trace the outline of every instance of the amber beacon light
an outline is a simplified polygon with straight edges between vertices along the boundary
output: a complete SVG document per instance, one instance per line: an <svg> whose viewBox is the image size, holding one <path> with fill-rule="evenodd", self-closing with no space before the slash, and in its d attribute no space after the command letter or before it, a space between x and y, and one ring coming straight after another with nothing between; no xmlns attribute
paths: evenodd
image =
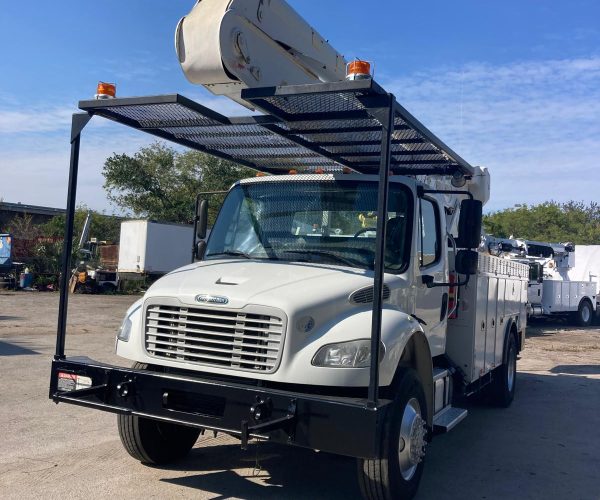
<svg viewBox="0 0 600 500"><path fill-rule="evenodd" d="M99 81L97 87L97 92L95 95L95 99L110 99L116 97L116 84L103 82Z"/></svg>
<svg viewBox="0 0 600 500"><path fill-rule="evenodd" d="M372 77L371 70L371 63L366 61L359 60L355 60L348 63L346 67L346 80L357 80L368 79Z"/></svg>

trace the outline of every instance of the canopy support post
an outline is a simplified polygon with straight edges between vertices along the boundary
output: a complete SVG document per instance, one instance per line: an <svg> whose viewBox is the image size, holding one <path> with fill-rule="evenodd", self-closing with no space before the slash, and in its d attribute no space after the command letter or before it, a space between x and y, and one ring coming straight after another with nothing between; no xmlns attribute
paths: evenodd
<svg viewBox="0 0 600 500"><path fill-rule="evenodd" d="M388 206L389 180L391 157L391 141L394 128L395 107L396 103L395 98L392 94L387 94L387 107L371 111L382 124L382 135L378 190L378 202L376 232L376 246L374 272L374 289L372 311L370 372L367 406L377 407L379 386L379 369L383 296L383 291L385 268L385 249Z"/></svg>
<svg viewBox="0 0 600 500"><path fill-rule="evenodd" d="M73 245L74 221L75 213L80 144L81 132L93 115L86 113L76 113L72 115L71 136L71 142L70 165L67 200L67 207L62 257L61 273L59 287L60 294L56 346L54 358L56 360L65 359L65 354L66 327L68 306L69 283L71 272L71 257Z"/></svg>

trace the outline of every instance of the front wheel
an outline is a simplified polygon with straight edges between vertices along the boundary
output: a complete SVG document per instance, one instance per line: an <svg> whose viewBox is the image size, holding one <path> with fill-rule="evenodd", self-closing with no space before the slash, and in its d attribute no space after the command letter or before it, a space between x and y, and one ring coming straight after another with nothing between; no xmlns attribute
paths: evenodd
<svg viewBox="0 0 600 500"><path fill-rule="evenodd" d="M416 493L424 465L425 448L427 443L426 410L426 402L423 387L415 371L408 368L402 375L393 406L386 418L381 442L382 457L377 459L357 459L359 485L363 498L371 500L396 499L412 499Z"/></svg>
<svg viewBox="0 0 600 500"><path fill-rule="evenodd" d="M134 458L145 464L158 465L171 463L187 456L197 440L200 433L199 429L141 417L134 415L123 415L119 414L117 422L120 439L126 451ZM133 368L140 369L147 369L147 365L140 363L135 363Z"/></svg>

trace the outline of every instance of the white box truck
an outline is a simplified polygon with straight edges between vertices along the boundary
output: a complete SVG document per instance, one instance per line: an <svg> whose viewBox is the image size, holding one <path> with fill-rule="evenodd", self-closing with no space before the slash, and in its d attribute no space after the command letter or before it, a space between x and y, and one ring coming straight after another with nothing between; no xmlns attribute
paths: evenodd
<svg viewBox="0 0 600 500"><path fill-rule="evenodd" d="M166 464L186 456L202 431L222 432L238 438L245 449L251 440L274 442L356 457L361 494L368 499L413 498L422 475L428 443L435 433L449 431L468 414L459 401L485 390L494 404L507 407L515 397L518 354L525 342L528 266L475 251L480 244L482 207L490 195L488 170L473 166L456 154L365 73L366 63L351 65L347 82L335 71L346 62L282 0L203 0L177 25L176 48L186 76L266 114L229 118L176 94L79 102L83 114L74 114L65 255L70 254L81 131L92 116L101 116L181 145L256 169L260 176L233 184L206 241L207 199L197 204L197 261L162 277L128 310L117 335L117 353L133 367L107 365L85 358L65 357L67 293L61 293L56 349L49 394L52 400L118 413L118 431L127 453L146 464Z"/></svg>
<svg viewBox="0 0 600 500"><path fill-rule="evenodd" d="M190 249L193 243L193 226L169 223L162 223L146 220L129 220L121 222L118 263L119 280L132 279L143 276L151 276L156 277L165 274L190 262Z"/></svg>

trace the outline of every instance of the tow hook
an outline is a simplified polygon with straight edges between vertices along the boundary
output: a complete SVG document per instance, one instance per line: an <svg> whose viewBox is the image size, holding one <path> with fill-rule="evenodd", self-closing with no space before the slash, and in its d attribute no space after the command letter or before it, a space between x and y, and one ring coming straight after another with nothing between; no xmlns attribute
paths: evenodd
<svg viewBox="0 0 600 500"><path fill-rule="evenodd" d="M134 394L134 383L132 379L129 379L120 383L116 386L117 394L122 398L126 398Z"/></svg>
<svg viewBox="0 0 600 500"><path fill-rule="evenodd" d="M251 407L250 412L251 416L257 423L262 420L267 418L271 416L273 406L272 402L270 398L264 399L259 396L256 396L256 403Z"/></svg>
<svg viewBox="0 0 600 500"><path fill-rule="evenodd" d="M248 449L248 442L251 434L272 431L278 429L282 429L287 432L290 442L293 438L293 429L290 424L296 417L296 399L291 399L285 416L269 420L267 419L271 416L273 404L270 398L264 399L257 395L256 402L250 409L250 414L252 418L257 424L250 426L248 420L242 420L240 437L241 441L241 447L244 451Z"/></svg>

